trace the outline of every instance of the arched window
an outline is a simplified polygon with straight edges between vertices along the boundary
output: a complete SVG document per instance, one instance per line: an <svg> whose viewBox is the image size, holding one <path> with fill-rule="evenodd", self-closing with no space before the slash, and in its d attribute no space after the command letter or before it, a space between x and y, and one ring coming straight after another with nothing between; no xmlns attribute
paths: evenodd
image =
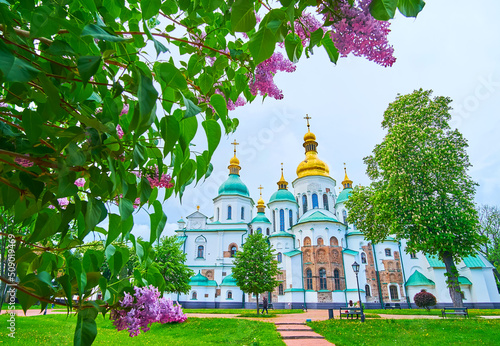
<svg viewBox="0 0 500 346"><path fill-rule="evenodd" d="M232 292L231 291L227 291L227 299L232 299Z"/></svg>
<svg viewBox="0 0 500 346"><path fill-rule="evenodd" d="M227 211L228 209L227 214L227 219L230 220L232 219L232 207L230 206L228 206Z"/></svg>
<svg viewBox="0 0 500 346"><path fill-rule="evenodd" d="M390 285L389 288L390 292L390 296L391 300L395 300L399 299L398 290L396 285Z"/></svg>
<svg viewBox="0 0 500 346"><path fill-rule="evenodd" d="M323 201L324 209L329 210L328 198L327 194L323 194Z"/></svg>
<svg viewBox="0 0 500 346"><path fill-rule="evenodd" d="M330 239L330 246L338 246L338 239L334 236L333 235Z"/></svg>
<svg viewBox="0 0 500 346"><path fill-rule="evenodd" d="M291 209L289 211L289 226L292 227L293 223L293 213Z"/></svg>
<svg viewBox="0 0 500 346"><path fill-rule="evenodd" d="M196 300L197 298L197 292L195 291L192 292L192 297L191 298L192 300Z"/></svg>
<svg viewBox="0 0 500 346"><path fill-rule="evenodd" d="M340 279L339 270L337 269L335 269L333 273L334 275L334 282L335 290L340 290Z"/></svg>
<svg viewBox="0 0 500 346"><path fill-rule="evenodd" d="M410 258L413 259L417 259L416 253L410 253Z"/></svg>
<svg viewBox="0 0 500 346"><path fill-rule="evenodd" d="M317 194L315 193L313 194L312 195L312 208L315 209L319 207L318 198Z"/></svg>
<svg viewBox="0 0 500 346"><path fill-rule="evenodd" d="M308 196L304 195L302 196L303 212L304 213L308 212L307 211L307 197Z"/></svg>
<svg viewBox="0 0 500 346"><path fill-rule="evenodd" d="M304 240L304 246L311 246L311 239L309 237L305 237Z"/></svg>
<svg viewBox="0 0 500 346"><path fill-rule="evenodd" d="M262 234L262 230L259 226L259 228L257 228L257 233Z"/></svg>
<svg viewBox="0 0 500 346"><path fill-rule="evenodd" d="M311 269L307 269L306 272L306 289L311 290L313 289L312 278L312 271Z"/></svg>
<svg viewBox="0 0 500 346"><path fill-rule="evenodd" d="M323 246L324 244L323 240L320 236L317 240L317 245L319 246Z"/></svg>
<svg viewBox="0 0 500 346"><path fill-rule="evenodd" d="M366 264L367 263L366 256L366 255L363 251L361 254L361 262L362 264Z"/></svg>
<svg viewBox="0 0 500 346"><path fill-rule="evenodd" d="M385 251L385 256L386 256L390 257L391 255L391 249L390 248L386 248Z"/></svg>
<svg viewBox="0 0 500 346"><path fill-rule="evenodd" d="M347 220L347 214L346 210L343 210L342 214L343 216L343 221L345 225L348 225Z"/></svg>
<svg viewBox="0 0 500 346"><path fill-rule="evenodd" d="M326 290L327 288L326 271L326 269L322 268L319 270L320 286L320 290Z"/></svg>
<svg viewBox="0 0 500 346"><path fill-rule="evenodd" d="M280 220L280 232L284 232L285 231L285 227L284 210L282 209L281 208L279 212Z"/></svg>
<svg viewBox="0 0 500 346"><path fill-rule="evenodd" d="M369 285L365 285L365 293L366 297L370 297L371 295L371 289Z"/></svg>
<svg viewBox="0 0 500 346"><path fill-rule="evenodd" d="M237 251L237 247L234 245L233 245L230 250L231 257L235 257Z"/></svg>
<svg viewBox="0 0 500 346"><path fill-rule="evenodd" d="M282 263L282 254L283 253L279 252L278 251L277 258L278 263Z"/></svg>
<svg viewBox="0 0 500 346"><path fill-rule="evenodd" d="M217 217L216 221L219 221L220 219L220 208L217 208Z"/></svg>
<svg viewBox="0 0 500 346"><path fill-rule="evenodd" d="M276 214L274 209L273 212L273 232L276 232Z"/></svg>
<svg viewBox="0 0 500 346"><path fill-rule="evenodd" d="M266 235L270 235L270 230L268 227L266 230Z"/></svg>
<svg viewBox="0 0 500 346"><path fill-rule="evenodd" d="M199 245L198 247L197 254L197 258L204 258L204 247L203 245Z"/></svg>
<svg viewBox="0 0 500 346"><path fill-rule="evenodd" d="M284 293L283 284L279 284L278 289L278 294L280 295L284 295Z"/></svg>
<svg viewBox="0 0 500 346"><path fill-rule="evenodd" d="M244 213L245 215L244 207L241 207L241 220L244 220L245 216Z"/></svg>

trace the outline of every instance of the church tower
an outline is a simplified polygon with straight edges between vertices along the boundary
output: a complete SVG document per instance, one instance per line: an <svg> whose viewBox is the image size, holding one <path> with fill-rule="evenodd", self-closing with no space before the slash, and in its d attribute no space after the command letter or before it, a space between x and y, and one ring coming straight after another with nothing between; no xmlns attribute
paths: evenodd
<svg viewBox="0 0 500 346"><path fill-rule="evenodd" d="M288 189L288 182L285 180L283 170L283 164L281 164L281 178L277 183L278 189L271 197L268 204L269 208L270 208L273 227L272 233L285 232L291 228L297 221L297 217L298 205L292 193Z"/></svg>
<svg viewBox="0 0 500 346"><path fill-rule="evenodd" d="M257 203L257 215L252 219L251 224L252 233L254 232L258 232L268 236L271 232L272 225L268 218L266 217L265 212L265 207L266 209L265 203L262 197L262 191L263 187L261 186L259 187L260 193L260 197Z"/></svg>

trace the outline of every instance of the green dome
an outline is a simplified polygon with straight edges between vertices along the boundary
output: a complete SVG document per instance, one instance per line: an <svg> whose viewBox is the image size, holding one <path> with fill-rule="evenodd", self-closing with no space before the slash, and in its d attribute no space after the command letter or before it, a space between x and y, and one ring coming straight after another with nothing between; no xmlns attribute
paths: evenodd
<svg viewBox="0 0 500 346"><path fill-rule="evenodd" d="M233 277L231 273L230 275L226 276L222 281L220 286L237 286L236 280Z"/></svg>
<svg viewBox="0 0 500 346"><path fill-rule="evenodd" d="M254 218L251 222L252 223L258 222L271 224L271 223L267 217L266 217L264 213L260 213L260 211Z"/></svg>
<svg viewBox="0 0 500 346"><path fill-rule="evenodd" d="M289 191L285 189L281 189L277 191L270 197L269 203L276 201L290 201L296 203L296 201L292 193Z"/></svg>
<svg viewBox="0 0 500 346"><path fill-rule="evenodd" d="M249 198L249 191L247 187L241 180L239 175L234 174L230 174L227 180L219 187L218 194L221 195L241 195Z"/></svg>
<svg viewBox="0 0 500 346"><path fill-rule="evenodd" d="M352 194L352 188L346 188L342 190L337 199L336 204L342 203L348 200L348 199Z"/></svg>
<svg viewBox="0 0 500 346"><path fill-rule="evenodd" d="M205 284L209 281L208 278L202 275L200 271L199 273L192 277L190 281L191 286L192 285L196 285Z"/></svg>

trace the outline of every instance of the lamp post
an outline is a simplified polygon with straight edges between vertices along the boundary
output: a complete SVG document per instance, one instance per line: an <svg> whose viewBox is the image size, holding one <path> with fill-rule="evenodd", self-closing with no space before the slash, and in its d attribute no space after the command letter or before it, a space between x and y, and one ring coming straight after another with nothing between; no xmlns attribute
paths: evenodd
<svg viewBox="0 0 500 346"><path fill-rule="evenodd" d="M360 265L356 262L355 261L352 265L353 271L355 272L356 276L357 285L358 295L359 302L361 310L361 322L364 322L365 320L365 319L362 302L361 303L359 284L358 275L360 267Z"/></svg>

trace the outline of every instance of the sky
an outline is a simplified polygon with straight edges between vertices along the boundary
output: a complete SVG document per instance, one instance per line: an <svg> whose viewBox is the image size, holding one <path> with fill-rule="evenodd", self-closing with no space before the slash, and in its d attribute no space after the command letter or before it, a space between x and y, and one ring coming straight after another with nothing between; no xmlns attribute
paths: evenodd
<svg viewBox="0 0 500 346"><path fill-rule="evenodd" d="M420 88L434 90L434 96L449 96L453 101L451 126L458 129L469 142L468 154L472 165L469 173L478 184L475 202L479 204L500 205L500 116L500 22L497 17L500 12L500 0L489 0L474 2L462 0L429 1L417 19L407 18L398 13L391 23L390 42L393 46L397 60L392 67L385 68L353 55L339 59L337 65L332 64L322 48L316 48L311 58L302 57L293 73L279 72L274 80L285 96L283 100L257 98L254 102L230 112L230 116L239 118L240 124L235 133L223 137L213 157L214 172L205 182L187 188L181 202L175 196L162 203L168 219L164 235L172 235L177 227L177 220L194 212L199 205L200 211L209 217L213 216L212 198L216 197L218 188L227 178L229 161L233 154L232 140L238 141L237 154L242 168L240 174L255 202L259 197L258 186L263 185L263 197L266 202L277 189L277 182L280 177L280 164L283 163L285 179L290 183L296 178L296 166L304 159L303 136L307 131L305 115L311 116L311 130L317 136L319 158L328 164L332 176L340 187L344 176L343 166L346 162L348 174L355 184L366 185L370 183L363 160L384 137L385 132L381 127L384 111L398 94L406 94ZM134 234L149 238L149 216L144 209L135 214ZM206 147L204 135L202 130L195 139L199 152Z"/></svg>

